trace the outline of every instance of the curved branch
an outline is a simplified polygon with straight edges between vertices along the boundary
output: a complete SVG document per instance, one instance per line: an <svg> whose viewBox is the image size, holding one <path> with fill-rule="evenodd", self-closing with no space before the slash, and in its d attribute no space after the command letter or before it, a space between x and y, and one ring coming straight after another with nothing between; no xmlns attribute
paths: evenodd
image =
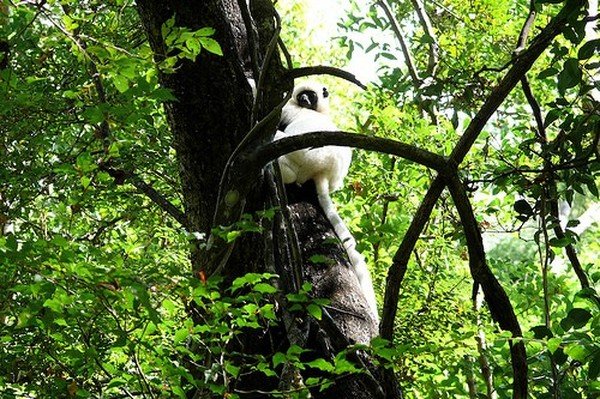
<svg viewBox="0 0 600 399"><path fill-rule="evenodd" d="M460 164L477 138L489 119L516 85L531 67L537 59L550 44L555 37L559 35L567 22L568 18L574 14L579 8L583 4L583 0L573 0L568 3L548 24L533 40L528 48L519 55L515 60L512 66L502 80L490 94L475 117L474 117L456 146L450 157L454 161Z"/></svg>
<svg viewBox="0 0 600 399"><path fill-rule="evenodd" d="M574 14L583 4L582 0L570 1L550 22L532 42L528 49L520 54L515 60L512 66L500 83L490 94L486 101L471 122L452 152L449 161L456 166L460 164L490 118L514 87L531 67L535 61L549 45L555 37L560 34L570 16ZM394 257L393 262L388 272L384 302L384 312L381 324L380 331L383 338L392 340L393 335L393 326L398 304L400 284L398 274L407 264L419 236L430 216L434 206L445 186L444 176L437 176L434 180L412 221L406 234ZM516 388L514 396L519 398Z"/></svg>
<svg viewBox="0 0 600 399"><path fill-rule="evenodd" d="M364 90L366 90L366 86L357 79L354 74L335 67L318 65L320 66L312 66L295 68L288 71L285 75L286 78L291 79L313 75L329 75L337 77L348 81L358 86Z"/></svg>
<svg viewBox="0 0 600 399"><path fill-rule="evenodd" d="M291 136L276 140L259 148L249 157L249 161L260 167L277 158L290 152L311 147L319 147L329 145L345 146L385 153L398 156L433 169L442 173L446 173L448 168L446 158L431 152L403 143L394 140L339 131L323 131Z"/></svg>
<svg viewBox="0 0 600 399"><path fill-rule="evenodd" d="M401 243L394 256L387 275L381 324L380 325L380 333L381 337L391 341L393 337L394 322L397 311L400 287L407 269L407 265L413 250L425 225L429 219L435 205L445 186L444 179L439 175L432 183L414 216L409 227L405 233Z"/></svg>
<svg viewBox="0 0 600 399"><path fill-rule="evenodd" d="M453 174L446 180L460 218L467 244L469 256L469 268L475 284L480 285L483 290L487 304L493 319L498 323L503 330L510 331L514 337L522 337L521 328L513 308L507 295L487 264L482 237L473 210L466 192L457 175ZM513 397L527 398L527 359L524 344L520 341L516 343L511 342L511 353L514 383Z"/></svg>

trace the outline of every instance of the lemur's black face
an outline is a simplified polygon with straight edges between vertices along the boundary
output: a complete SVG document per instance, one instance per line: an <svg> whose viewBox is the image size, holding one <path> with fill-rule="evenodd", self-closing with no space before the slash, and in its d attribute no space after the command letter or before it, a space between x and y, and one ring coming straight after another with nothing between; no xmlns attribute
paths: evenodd
<svg viewBox="0 0 600 399"><path fill-rule="evenodd" d="M318 103L318 97L317 93L311 90L304 90L297 95L296 100L299 106L305 108L316 110Z"/></svg>

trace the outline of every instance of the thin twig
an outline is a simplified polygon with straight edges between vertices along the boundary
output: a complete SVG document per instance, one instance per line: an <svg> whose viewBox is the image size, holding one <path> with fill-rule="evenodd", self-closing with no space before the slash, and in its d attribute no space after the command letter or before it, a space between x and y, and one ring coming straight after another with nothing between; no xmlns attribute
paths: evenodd
<svg viewBox="0 0 600 399"><path fill-rule="evenodd" d="M420 87L422 80L419 75L407 44L403 36L405 36L401 30L400 25L389 6L385 0L379 0L375 3L381 7L389 20L391 28L394 32L396 37L400 44L401 48L408 70L413 82L413 86L417 89Z"/></svg>
<svg viewBox="0 0 600 399"><path fill-rule="evenodd" d="M427 75L432 76L434 75L439 61L439 46L436 35L422 0L411 0L412 4L416 11L421 25L425 32L429 37L431 41L429 44L429 55L427 69Z"/></svg>
<svg viewBox="0 0 600 399"><path fill-rule="evenodd" d="M535 21L536 15L537 14L535 6L536 0L530 0L529 11L528 16L525 21L518 37L516 48L514 49L513 54L518 55L525 47L527 42L527 38L529 34L529 32Z"/></svg>
<svg viewBox="0 0 600 399"><path fill-rule="evenodd" d="M134 186L168 214L171 216L185 228L189 228L189 224L185 213L175 206L157 191L149 184L144 181L132 171L121 170L106 166L102 166L102 169L119 182L125 179L129 180L133 186Z"/></svg>

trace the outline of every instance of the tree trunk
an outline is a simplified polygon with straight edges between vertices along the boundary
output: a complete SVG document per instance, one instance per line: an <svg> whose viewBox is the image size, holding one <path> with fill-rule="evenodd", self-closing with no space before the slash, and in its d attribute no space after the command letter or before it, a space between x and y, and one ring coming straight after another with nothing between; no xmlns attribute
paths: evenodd
<svg viewBox="0 0 600 399"><path fill-rule="evenodd" d="M182 1L137 0L138 9L157 61L166 57L165 45L161 36L161 25L175 14L175 26L185 26L192 30L208 27L216 28L215 37L223 49L222 58L203 50L195 62L183 60L174 74L160 74L161 85L172 90L178 100L168 104L166 108L178 158L188 224L193 231L208 233L211 229L221 175L229 157L253 124L252 95L247 79L258 65L262 65L275 31L274 10L270 1L255 1L250 3L256 29L251 29L250 42L239 5L245 6L245 1L224 0ZM331 359L349 343L367 343L376 335L377 329L374 321L368 314L368 307L340 242L333 245L325 239L336 235L318 205L314 184L307 184L300 189L294 188L290 194L291 204L285 215L292 216L289 223L295 227L302 250L302 278L313 284L315 297L329 298L331 304L325 308L326 316L319 322L308 317L305 323L289 317L290 323L279 323L260 339L250 334L240 340L235 349L245 353L260 353L268 357L276 351L284 352L290 343L304 342L317 358ZM314 397L366 398L385 397L381 387L383 377L364 354L354 353L350 356L368 372L339 379L327 392L313 392ZM265 253L264 238L258 235L248 235L236 242L232 255L221 272L228 280L251 271L266 272L265 259L274 254ZM262 82L258 106L253 110L256 118L262 117L283 100L282 92L288 90L276 51ZM264 209L269 199L269 173L266 179L256 175L256 182L246 202L246 212ZM281 382L257 373L238 381L235 387L238 392L275 389L282 386ZM283 289L294 290L294 284L288 283L293 272L289 257L283 262L279 255L280 273ZM314 264L308 260L314 254L324 255L334 261L326 264ZM276 246L291 245L274 233ZM275 132L278 116L267 128ZM286 253L280 248L274 248L276 253ZM286 310L281 310L282 319L286 318ZM193 262L198 263L197 254L193 254ZM292 331L297 331L302 338L297 338ZM303 378L312 376L305 372Z"/></svg>

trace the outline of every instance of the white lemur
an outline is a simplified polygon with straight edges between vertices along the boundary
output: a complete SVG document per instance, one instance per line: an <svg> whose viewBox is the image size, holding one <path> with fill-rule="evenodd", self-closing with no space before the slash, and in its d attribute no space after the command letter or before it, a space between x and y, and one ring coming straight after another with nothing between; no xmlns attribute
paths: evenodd
<svg viewBox="0 0 600 399"><path fill-rule="evenodd" d="M283 156L278 159L284 183L288 184L293 183L302 184L311 179L315 182L319 202L326 216L334 228L335 232L342 242L345 248L364 295L376 321L378 321L378 316L375 295L369 271L363 257L356 249L356 241L338 214L335 206L329 194L341 188L351 162L352 152L350 147L329 146L315 148L308 148L292 152ZM275 136L275 140L286 136L321 131L339 131L338 127L334 124L329 116L329 94L326 88L315 83L308 83L295 87L291 98L283 108L279 130Z"/></svg>

